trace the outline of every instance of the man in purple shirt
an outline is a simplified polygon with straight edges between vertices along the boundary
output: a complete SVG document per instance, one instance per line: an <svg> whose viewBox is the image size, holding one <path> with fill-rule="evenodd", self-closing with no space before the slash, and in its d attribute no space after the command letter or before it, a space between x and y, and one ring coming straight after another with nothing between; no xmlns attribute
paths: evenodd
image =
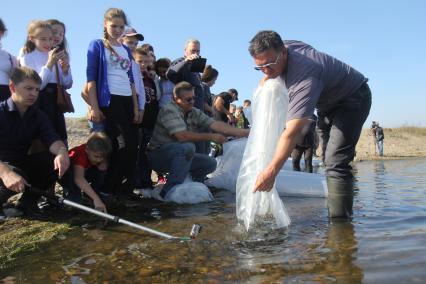
<svg viewBox="0 0 426 284"><path fill-rule="evenodd" d="M299 41L283 41L278 33L271 31L260 31L250 42L249 51L256 65L255 69L263 72L265 76L261 81L261 85L268 79L280 76L284 79L288 91L289 99L286 127L279 140L275 154L270 164L258 175L254 191L270 191L275 181L277 174L291 153L299 139L303 135L302 130L315 110L317 110L321 127L321 135L329 139L326 147L325 160L328 190L328 205L329 217L333 218L340 217L346 218L352 216L353 194L353 179L350 163L353 159L355 154L355 147L358 141L363 124L368 116L371 105L371 93L365 77L355 69L329 55L318 51L309 45Z"/></svg>
<svg viewBox="0 0 426 284"><path fill-rule="evenodd" d="M53 185L57 178L62 176L69 167L68 151L61 139L54 129L45 113L33 106L37 100L41 83L41 79L35 70L25 67L18 67L12 72L9 85L12 95L8 100L0 103L0 223L4 218L2 205L12 195L23 192L18 208L28 215L40 214L36 203L38 196L31 191L29 187L36 187L41 190L47 190ZM32 154L28 154L33 139L40 139L47 147L49 151Z"/></svg>

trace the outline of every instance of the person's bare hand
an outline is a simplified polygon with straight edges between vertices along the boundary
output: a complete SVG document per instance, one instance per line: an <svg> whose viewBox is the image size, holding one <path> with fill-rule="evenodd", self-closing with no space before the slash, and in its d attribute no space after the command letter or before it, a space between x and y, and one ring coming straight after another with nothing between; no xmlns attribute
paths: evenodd
<svg viewBox="0 0 426 284"><path fill-rule="evenodd" d="M211 134L211 141L212 141L218 144L223 144L227 140L225 136L221 134L216 133L212 133L214 134Z"/></svg>
<svg viewBox="0 0 426 284"><path fill-rule="evenodd" d="M60 59L64 56L64 51L58 51L59 49L59 47L57 47L52 50L49 51L48 55L48 59L46 65L51 70L58 61Z"/></svg>
<svg viewBox="0 0 426 284"><path fill-rule="evenodd" d="M104 203L98 198L93 201L95 209L102 212L107 213L106 207Z"/></svg>
<svg viewBox="0 0 426 284"><path fill-rule="evenodd" d="M268 192L272 189L275 182L276 175L275 174L270 168L267 168L261 172L257 177L253 191L254 192L260 191L264 191Z"/></svg>
<svg viewBox="0 0 426 284"><path fill-rule="evenodd" d="M200 58L201 57L197 54L192 54L185 58L186 61L189 61Z"/></svg>
<svg viewBox="0 0 426 284"><path fill-rule="evenodd" d="M23 192L25 188L25 186L30 186L30 184L21 176L15 172L11 170L3 177L2 178L3 183L8 189L18 193Z"/></svg>
<svg viewBox="0 0 426 284"><path fill-rule="evenodd" d="M58 177L61 178L69 167L70 163L69 157L67 151L61 151L56 156L54 160L54 169L57 170L58 170Z"/></svg>
<svg viewBox="0 0 426 284"><path fill-rule="evenodd" d="M90 121L99 123L105 119L105 117L102 111L98 109L93 109L92 107L89 111L89 117Z"/></svg>

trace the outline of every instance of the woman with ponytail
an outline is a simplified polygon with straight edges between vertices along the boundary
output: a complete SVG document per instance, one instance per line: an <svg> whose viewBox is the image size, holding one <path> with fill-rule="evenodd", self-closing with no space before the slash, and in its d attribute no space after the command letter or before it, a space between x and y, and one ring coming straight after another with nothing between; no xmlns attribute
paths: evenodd
<svg viewBox="0 0 426 284"><path fill-rule="evenodd" d="M106 132L113 144L113 149L109 171L107 178L105 192L117 194L129 194L133 193L134 176L137 153L137 129L136 124L141 121L135 89L131 65L132 56L129 48L120 43L119 39L123 34L128 21L123 10L115 8L109 8L104 15L104 34L103 39L93 40L89 46L87 56L87 82L89 101L89 118L95 123L104 122ZM126 178L126 187L122 189L122 182Z"/></svg>

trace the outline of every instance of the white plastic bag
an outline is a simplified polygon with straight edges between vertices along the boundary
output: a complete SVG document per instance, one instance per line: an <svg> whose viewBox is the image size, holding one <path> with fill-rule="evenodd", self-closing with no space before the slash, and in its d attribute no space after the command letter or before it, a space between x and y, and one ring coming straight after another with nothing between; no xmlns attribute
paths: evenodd
<svg viewBox="0 0 426 284"><path fill-rule="evenodd" d="M195 182L188 176L182 184L179 184L172 187L164 199L160 196L161 188L157 187L154 189L145 189L138 193L145 198L151 198L162 201L168 202L172 202L180 204L194 204L213 201L213 196L207 186L199 182Z"/></svg>
<svg viewBox="0 0 426 284"><path fill-rule="evenodd" d="M274 219L276 227L284 227L290 225L290 219L284 205L279 196L275 187L269 192L259 192L253 193L255 182L258 174L267 167L274 155L277 143L283 131L285 126L288 103L288 94L283 81L279 78L267 80L264 85L256 90L252 107L252 118L253 122L241 164L236 187L237 218L243 222L247 230L258 221Z"/></svg>
<svg viewBox="0 0 426 284"><path fill-rule="evenodd" d="M205 184L208 186L225 189L235 192L236 184L237 179L243 155L245 147L247 142L247 138L240 138L227 142L223 144L223 155L216 158L217 166L214 172L208 175L209 179L206 180Z"/></svg>

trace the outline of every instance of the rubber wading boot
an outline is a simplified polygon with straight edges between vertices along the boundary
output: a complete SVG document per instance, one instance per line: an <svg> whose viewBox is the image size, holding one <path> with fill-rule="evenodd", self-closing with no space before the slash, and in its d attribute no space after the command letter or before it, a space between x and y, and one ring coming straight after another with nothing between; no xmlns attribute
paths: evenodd
<svg viewBox="0 0 426 284"><path fill-rule="evenodd" d="M328 210L330 218L348 218L352 215L353 199L353 178L347 180L331 177L327 177L328 195Z"/></svg>

